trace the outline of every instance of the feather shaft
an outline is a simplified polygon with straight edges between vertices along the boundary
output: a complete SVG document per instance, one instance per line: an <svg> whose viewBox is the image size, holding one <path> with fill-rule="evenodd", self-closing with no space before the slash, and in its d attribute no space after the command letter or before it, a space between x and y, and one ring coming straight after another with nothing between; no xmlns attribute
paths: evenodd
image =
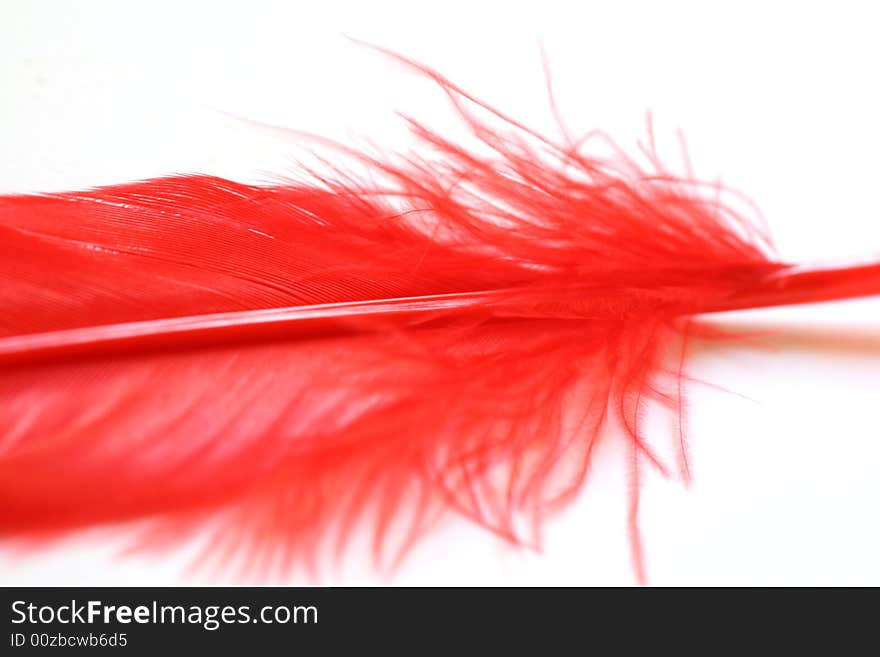
<svg viewBox="0 0 880 657"><path fill-rule="evenodd" d="M36 362L48 359L101 355L144 349L148 350L280 338L328 337L342 334L380 331L389 324L404 326L468 314L499 318L568 316L572 318L607 319L602 310L609 308L610 293L588 289L545 292L544 296L560 304L553 314L524 300L522 290L507 289L357 302L347 302L167 318L0 338L0 363ZM707 301L703 307L682 306L677 312L684 314L700 314L849 299L880 294L880 263L838 267L787 266L724 298ZM529 290L528 299L533 300L536 291ZM572 301L563 312L566 300Z"/></svg>

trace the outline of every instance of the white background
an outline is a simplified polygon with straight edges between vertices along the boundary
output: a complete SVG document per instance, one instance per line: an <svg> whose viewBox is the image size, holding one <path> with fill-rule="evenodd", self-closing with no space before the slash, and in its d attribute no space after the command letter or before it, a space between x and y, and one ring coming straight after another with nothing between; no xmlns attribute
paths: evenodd
<svg viewBox="0 0 880 657"><path fill-rule="evenodd" d="M628 147L644 134L645 111L652 109L658 138L673 156L675 129L684 129L697 173L747 191L766 215L783 255L790 261L880 255L880 75L879 17L871 2L437 2L34 2L4 0L0 5L0 193L71 188L193 170L256 180L291 168L296 145L235 116L308 130L345 140L363 136L390 148L405 148L408 138L392 112L403 109L439 126L450 119L442 95L424 80L344 39L345 34L397 50L437 68L457 82L540 129L552 130L538 46L542 40L552 67L558 103L574 131L603 128ZM642 528L652 584L880 584L880 483L877 478L880 441L876 408L880 399L880 299L724 317L716 321L788 328L770 350L726 348L695 352L690 373L733 392L694 385L690 391L690 431L695 483L689 488L651 476L643 488ZM508 584L631 584L625 524L627 484L613 448L596 463L595 477L577 504L549 522L542 553L517 553L462 522L452 522L420 546L394 576L379 576L358 562L313 579L300 572L283 583ZM28 556L0 549L0 582L7 584L164 584L205 582L183 569L184 556L115 558L113 546L86 539Z"/></svg>

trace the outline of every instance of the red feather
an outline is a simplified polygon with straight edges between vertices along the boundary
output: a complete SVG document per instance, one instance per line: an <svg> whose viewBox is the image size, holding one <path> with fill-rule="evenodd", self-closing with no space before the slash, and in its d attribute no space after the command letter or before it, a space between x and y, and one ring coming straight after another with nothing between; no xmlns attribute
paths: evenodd
<svg viewBox="0 0 880 657"><path fill-rule="evenodd" d="M310 183L252 186L206 176L180 176L68 193L0 198L2 320L0 328L0 533L13 538L56 536L89 525L144 519L151 521L150 545L174 539L179 531L218 521L228 530L217 539L223 555L247 547L250 567L283 569L345 545L358 522L372 523L376 554L398 557L446 511L456 511L514 543L531 543L542 518L573 499L589 473L595 445L604 438L621 437L631 445L631 525L636 570L643 577L637 527L639 465L664 467L648 445L640 421L646 404L659 403L680 414L685 344L692 337L724 338L691 319L695 313L879 293L880 266L806 271L777 262L763 226L723 203L724 190L667 172L651 149L645 168L613 147L609 157L589 153L601 135L557 143L500 114L429 70L419 69L442 85L480 145L467 150L409 119L422 154L380 159L332 145L330 154L366 168L365 175L314 176ZM683 436L679 469L688 476Z"/></svg>

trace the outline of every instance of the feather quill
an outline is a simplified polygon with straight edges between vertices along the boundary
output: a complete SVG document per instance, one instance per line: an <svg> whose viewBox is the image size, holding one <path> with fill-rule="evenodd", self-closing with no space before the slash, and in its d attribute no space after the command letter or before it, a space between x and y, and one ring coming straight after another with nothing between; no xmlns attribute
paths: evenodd
<svg viewBox="0 0 880 657"><path fill-rule="evenodd" d="M381 157L326 144L332 156L354 162L368 174L314 175L309 182L249 185L203 175L177 176L81 191L0 198L0 291L0 534L9 538L56 537L87 526L147 519L150 545L162 545L206 523L219 528L213 547L226 558L245 550L250 568L285 570L345 546L359 522L371 523L375 554L396 560L448 511L459 513L515 544L530 544L545 516L573 500L587 477L598 441L622 438L631 448L630 528L637 576L644 577L637 521L639 468L648 463L668 471L644 437L644 405L657 402L680 415L686 343L696 338L727 339L692 318L699 313L879 293L880 266L804 270L779 261L763 223L735 210L718 188L667 171L652 148L642 166L597 132L583 140L546 138L482 103L430 69L408 62L441 86L480 146L466 149L407 117L421 150L406 157ZM680 435L679 470L687 477L687 455ZM590 154L598 141L610 155Z"/></svg>

